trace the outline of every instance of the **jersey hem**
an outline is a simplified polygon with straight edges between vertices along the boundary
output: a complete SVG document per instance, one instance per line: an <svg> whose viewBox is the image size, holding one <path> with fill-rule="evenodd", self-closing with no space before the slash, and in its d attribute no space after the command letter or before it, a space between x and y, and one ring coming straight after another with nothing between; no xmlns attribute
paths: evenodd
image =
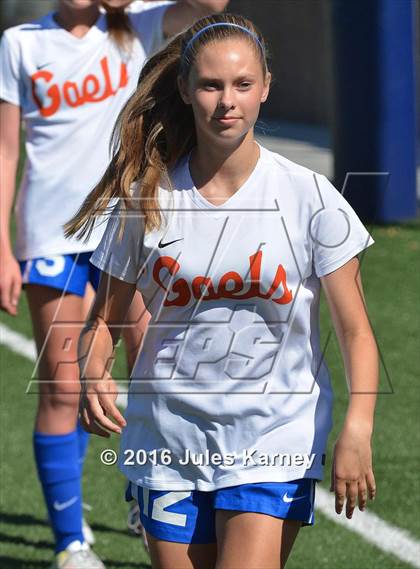
<svg viewBox="0 0 420 569"><path fill-rule="evenodd" d="M319 469L306 470L301 468L274 473L255 472L253 476L249 476L238 475L222 477L215 483L203 482L197 481L196 483L189 481L181 481L177 482L173 481L157 480L146 476L136 478L133 473L129 474L120 468L121 472L125 475L128 480L138 486L146 487L152 490L171 490L184 491L188 490L211 491L243 484L271 482L288 482L296 479L307 478L314 479L318 481L323 481L323 471Z"/></svg>
<svg viewBox="0 0 420 569"><path fill-rule="evenodd" d="M5 101L5 102L13 104L16 106L20 107L20 100L7 92L3 91L1 91L0 94L0 99Z"/></svg>
<svg viewBox="0 0 420 569"><path fill-rule="evenodd" d="M71 255L80 253L93 253L97 246L97 244L89 244L86 248L80 249L76 249L72 247L66 248L62 247L55 249L39 249L34 251L22 250L15 249L14 254L18 261L25 261L41 257L47 257L59 255Z"/></svg>

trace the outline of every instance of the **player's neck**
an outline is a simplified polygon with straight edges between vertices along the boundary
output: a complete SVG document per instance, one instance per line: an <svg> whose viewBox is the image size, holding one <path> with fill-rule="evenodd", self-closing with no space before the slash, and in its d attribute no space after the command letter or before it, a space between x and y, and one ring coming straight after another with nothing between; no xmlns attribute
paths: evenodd
<svg viewBox="0 0 420 569"><path fill-rule="evenodd" d="M59 25L67 31L79 38L83 37L96 22L100 13L98 6L95 4L83 9L73 10L75 9L70 8L63 3L60 3L58 10L54 15L54 18Z"/></svg>
<svg viewBox="0 0 420 569"><path fill-rule="evenodd" d="M242 178L252 171L258 161L260 153L259 148L252 136L248 136L236 147L229 149L216 148L210 144L202 145L198 144L193 153L190 165L193 174L195 173L194 179L200 186L206 185L210 179L217 186L220 184L226 187L232 186L237 188L237 180Z"/></svg>

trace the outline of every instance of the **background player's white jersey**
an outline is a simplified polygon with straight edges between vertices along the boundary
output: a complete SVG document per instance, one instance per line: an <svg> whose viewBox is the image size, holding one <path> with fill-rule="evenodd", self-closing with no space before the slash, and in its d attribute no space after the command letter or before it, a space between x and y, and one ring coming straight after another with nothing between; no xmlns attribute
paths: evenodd
<svg viewBox="0 0 420 569"><path fill-rule="evenodd" d="M27 158L25 171L16 203L17 231L15 254L18 259L94 250L103 232L104 224L98 225L87 244L76 240L64 238L62 225L76 213L84 198L98 181L108 165L110 135L120 110L135 88L141 68L146 58L163 43L162 18L164 12L171 2L144 3L136 2L128 13L136 35L130 53L122 52L110 38L106 26L106 17L102 12L97 21L82 38L77 38L57 24L51 13L33 22L7 29L2 38L0 54L0 98L21 107L24 120Z"/></svg>
<svg viewBox="0 0 420 569"><path fill-rule="evenodd" d="M213 206L195 188L189 172L187 156L172 172L173 193L159 187L160 204L165 208L165 226L144 236L142 219L128 217L121 244L117 242L119 216L111 217L101 242L91 259L96 266L123 280L137 284L152 317L132 378L126 415L128 426L123 432L120 467L131 481L154 489L209 490L246 483L291 480L306 477L322 479L327 437L332 425L332 393L328 368L321 354L319 324L320 277L334 271L374 242L351 206L324 176L317 174L261 146L261 156L251 176L237 192L221 206ZM172 463L155 465L153 455L141 466L134 453L141 448L147 451L169 449ZM204 464L179 465L186 449L203 457ZM233 464L210 464L216 452L225 458L236 452Z"/></svg>

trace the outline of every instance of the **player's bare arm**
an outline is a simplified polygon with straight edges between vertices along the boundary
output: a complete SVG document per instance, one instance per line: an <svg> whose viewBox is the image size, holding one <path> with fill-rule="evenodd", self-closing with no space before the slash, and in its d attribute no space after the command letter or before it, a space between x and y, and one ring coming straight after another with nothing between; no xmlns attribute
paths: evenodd
<svg viewBox="0 0 420 569"><path fill-rule="evenodd" d="M376 492L372 463L371 439L373 430L374 413L378 383L378 354L375 339L371 328L366 310L358 258L356 256L341 268L321 278L323 289L325 293L343 357L347 382L349 387L349 404L342 430L335 444L331 477L331 491L335 491L336 511L340 515L346 500L346 516L350 519L357 504L362 512L365 508L368 496L373 499Z"/></svg>
<svg viewBox="0 0 420 569"><path fill-rule="evenodd" d="M22 279L18 263L13 253L10 237L10 218L15 191L15 183L17 167L19 158L20 124L20 107L11 103L1 100L0 105L0 162L1 180L0 203L0 250L1 260L0 283L0 308L12 315L17 315L17 309L21 288Z"/></svg>
<svg viewBox="0 0 420 569"><path fill-rule="evenodd" d="M170 37L180 32L194 23L198 19L213 13L217 13L222 12L227 6L230 0L180 0L174 5L169 7L164 14L163 25L163 29L165 37Z"/></svg>
<svg viewBox="0 0 420 569"><path fill-rule="evenodd" d="M82 387L80 410L82 425L88 431L103 437L110 437L109 432L121 433L121 428L126 425L125 421L115 403L118 391L117 386L111 375L109 367L113 359L115 346L121 334L121 326L124 321L136 289L134 284L128 283L103 273L96 297L88 319L80 337L78 349L78 357Z"/></svg>

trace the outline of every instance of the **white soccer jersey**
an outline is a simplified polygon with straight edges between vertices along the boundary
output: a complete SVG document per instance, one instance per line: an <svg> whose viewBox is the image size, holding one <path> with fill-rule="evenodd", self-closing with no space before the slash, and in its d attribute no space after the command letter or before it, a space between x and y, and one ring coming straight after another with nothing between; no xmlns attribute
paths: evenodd
<svg viewBox="0 0 420 569"><path fill-rule="evenodd" d="M109 162L109 145L111 132L121 108L136 87L139 74L146 58L163 43L162 20L163 13L172 2L143 3L137 1L128 15L136 35L130 55L122 52L109 37L104 13L81 39L76 37L57 24L51 13L31 23L20 25L6 30L2 38L0 53L0 98L21 107L25 128L27 161L16 204L17 234L15 253L18 259L95 250L105 226L99 222L88 243L64 238L62 225L75 214L88 193L99 180Z"/></svg>
<svg viewBox="0 0 420 569"><path fill-rule="evenodd" d="M375 242L347 201L325 177L260 146L260 159L250 177L234 195L220 206L211 205L194 186L185 157L172 172L173 192L159 187L160 204L165 211L165 222L160 231L142 232L143 219L127 217L122 242L117 242L119 215L111 217L101 242L90 259L97 267L124 281L136 283L152 316L132 377L126 414L128 425L123 431L119 467L132 482L158 490L210 490L246 483L293 480L304 477L322 479L327 440L332 424L332 393L328 368L322 357L319 328L320 277L334 271Z"/></svg>

